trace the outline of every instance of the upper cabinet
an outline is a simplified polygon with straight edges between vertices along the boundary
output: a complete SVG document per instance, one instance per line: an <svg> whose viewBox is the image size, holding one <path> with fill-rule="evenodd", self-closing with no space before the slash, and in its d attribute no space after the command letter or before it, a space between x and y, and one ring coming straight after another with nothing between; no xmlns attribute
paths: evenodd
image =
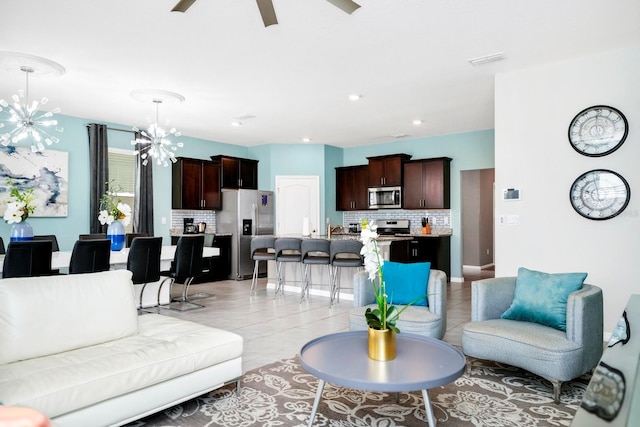
<svg viewBox="0 0 640 427"><path fill-rule="evenodd" d="M450 158L443 157L430 159L417 160L404 163L404 184L403 209L450 209Z"/></svg>
<svg viewBox="0 0 640 427"><path fill-rule="evenodd" d="M364 164L363 166L341 167L336 168L336 210L340 211L359 210L364 210L368 209L367 187L368 187L368 167Z"/></svg>
<svg viewBox="0 0 640 427"><path fill-rule="evenodd" d="M181 158L177 158L177 162L172 165L172 209L207 210L216 210L222 208L222 204L220 182L220 165L214 162L199 159Z"/></svg>
<svg viewBox="0 0 640 427"><path fill-rule="evenodd" d="M371 187L394 186L401 186L403 183L403 164L411 158L411 156L406 154L396 154L392 155L372 157L368 157L369 162L368 169L368 186Z"/></svg>
<svg viewBox="0 0 640 427"><path fill-rule="evenodd" d="M258 189L258 160L240 158L228 156L219 155L217 156L210 156L212 160L220 164L221 170L221 187L229 189Z"/></svg>

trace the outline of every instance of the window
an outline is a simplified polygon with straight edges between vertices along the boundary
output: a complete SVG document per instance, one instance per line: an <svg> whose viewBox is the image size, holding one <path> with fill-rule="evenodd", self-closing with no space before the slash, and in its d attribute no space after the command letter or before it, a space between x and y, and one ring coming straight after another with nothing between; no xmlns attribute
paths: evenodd
<svg viewBox="0 0 640 427"><path fill-rule="evenodd" d="M118 195L122 202L128 204L133 210L135 206L135 170L136 154L134 150L129 150L110 148L108 157L109 177L109 182L114 182L117 188L122 188ZM130 222L125 228L125 232L129 233L133 232L133 217Z"/></svg>

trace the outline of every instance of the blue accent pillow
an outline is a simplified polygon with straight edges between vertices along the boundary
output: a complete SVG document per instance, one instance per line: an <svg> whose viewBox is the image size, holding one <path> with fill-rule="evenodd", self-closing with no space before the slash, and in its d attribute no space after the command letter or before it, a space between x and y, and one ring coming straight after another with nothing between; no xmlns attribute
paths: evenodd
<svg viewBox="0 0 640 427"><path fill-rule="evenodd" d="M506 319L533 322L554 328L566 332L566 311L568 295L582 288L588 273L570 273L550 274L519 267L513 302L510 307L501 315L501 319Z"/></svg>
<svg viewBox="0 0 640 427"><path fill-rule="evenodd" d="M427 289L430 272L430 262L412 263L407 264L388 261L385 260L382 266L383 277L386 285L386 290L390 304L405 305L413 302L413 305L424 306L428 306L427 293ZM414 302L418 297L424 297Z"/></svg>

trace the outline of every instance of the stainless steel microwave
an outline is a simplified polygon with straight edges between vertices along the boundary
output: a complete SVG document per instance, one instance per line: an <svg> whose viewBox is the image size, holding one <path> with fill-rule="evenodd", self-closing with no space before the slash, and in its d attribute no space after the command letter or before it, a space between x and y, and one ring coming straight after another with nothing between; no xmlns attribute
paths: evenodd
<svg viewBox="0 0 640 427"><path fill-rule="evenodd" d="M401 209L401 197L402 191L401 187L370 187L368 190L369 209Z"/></svg>

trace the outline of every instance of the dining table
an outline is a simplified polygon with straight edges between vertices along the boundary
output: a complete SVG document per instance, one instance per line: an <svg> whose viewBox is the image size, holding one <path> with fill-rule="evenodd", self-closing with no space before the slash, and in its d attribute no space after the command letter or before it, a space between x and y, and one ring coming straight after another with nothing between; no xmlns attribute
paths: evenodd
<svg viewBox="0 0 640 427"><path fill-rule="evenodd" d="M165 278L161 277L160 281L147 284L144 294L141 306L146 307L155 306L158 301L158 296L157 292L160 285ZM51 269L67 270L70 263L72 251L52 251ZM110 261L111 269L125 269L127 262L129 252L129 248L124 248L119 251L111 251L110 256ZM161 270L169 270L174 257L177 245L164 245L161 249ZM213 247L203 247L203 257L215 257L220 255L220 249ZM163 286L160 296L160 304L168 304L170 301L169 286ZM143 285L134 285L135 297L136 302L140 307L140 292ZM3 253L0 257L0 275L3 269L4 259L5 255Z"/></svg>

